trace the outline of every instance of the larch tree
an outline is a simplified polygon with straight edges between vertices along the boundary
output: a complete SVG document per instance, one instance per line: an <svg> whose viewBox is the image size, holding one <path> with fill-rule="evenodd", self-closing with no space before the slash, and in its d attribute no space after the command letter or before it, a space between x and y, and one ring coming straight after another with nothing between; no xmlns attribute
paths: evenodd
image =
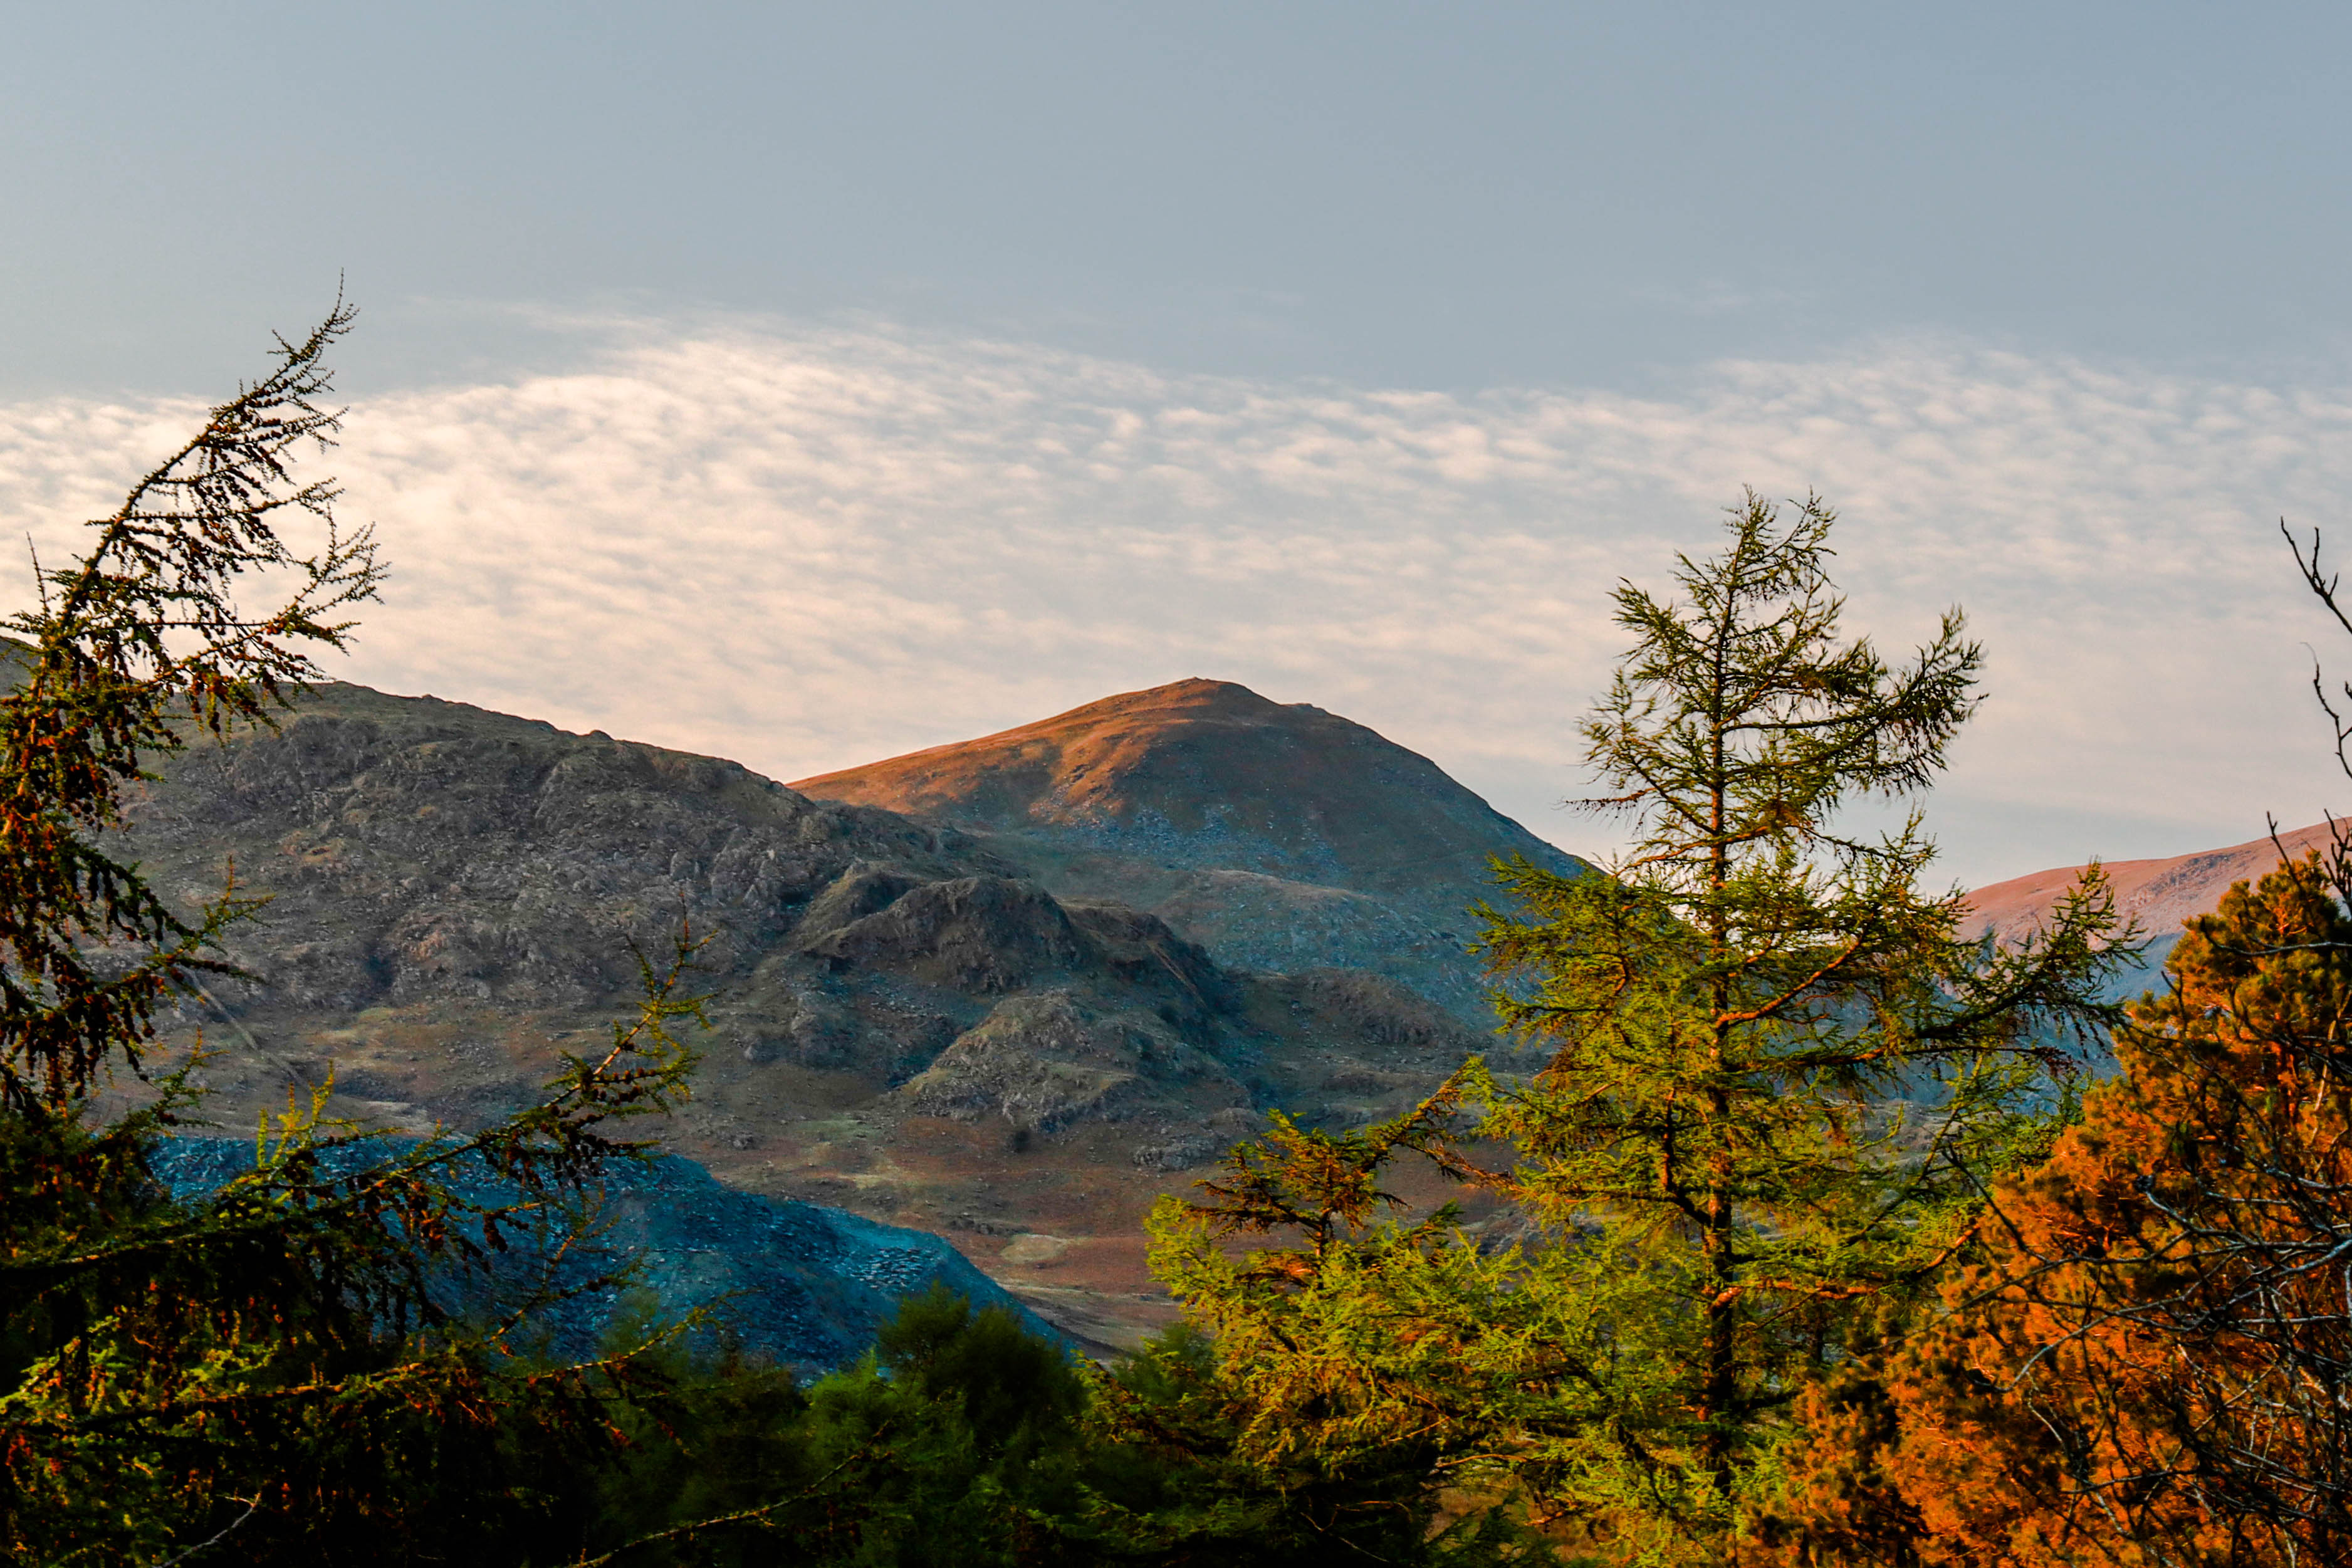
<svg viewBox="0 0 2352 1568"><path fill-rule="evenodd" d="M519 1432L573 1432L593 1448L630 1377L629 1353L545 1366L511 1354L552 1296L499 1265L499 1257L542 1226L562 1234L570 1204L610 1161L651 1152L620 1129L682 1094L691 1054L669 1028L697 1005L677 992L679 963L648 965L646 1005L604 1047L572 1057L537 1105L477 1133L392 1143L298 1105L259 1134L253 1166L213 1193L175 1198L153 1172L158 1142L202 1111L191 1062L155 1059L157 1011L230 967L216 939L258 906L230 884L201 910L175 904L121 849L129 792L184 747L273 720L349 631L338 613L372 596L382 575L371 537L336 527L332 482L297 479L296 461L337 431L324 353L352 321L341 303L311 334L278 345L269 371L220 406L92 530L83 553L40 574L38 603L8 621L12 683L0 696L0 1533L13 1560L95 1564L176 1563L205 1549L239 1562L411 1561L486 1552L530 1478L502 1475L499 1446ZM144 1082L141 1104L110 1113L102 1091ZM237 595L257 589L276 595L249 609Z"/></svg>
<svg viewBox="0 0 2352 1568"><path fill-rule="evenodd" d="M1381 1146L1381 1160L1416 1150L1518 1207L1536 1239L1499 1251L1441 1224L1381 1223L1403 1200L1371 1163L1333 1184L1353 1144L1328 1134L1237 1152L1206 1202L1160 1215L1161 1268L1231 1348L1224 1375L1278 1454L1391 1426L1414 1434L1454 1484L1483 1488L1612 1560L1722 1562L1738 1553L1740 1521L1771 1488L1802 1391L1837 1362L1860 1324L1926 1284L1972 1233L1993 1176L2048 1146L2072 1043L2112 1021L2100 984L2130 949L2095 870L2072 892L2045 932L2012 950L1963 935L1966 899L1921 887L1935 853L1915 810L1883 833L1853 826L1859 806L1915 797L1943 770L1948 743L1973 710L1980 652L1950 612L1934 639L1900 666L1840 632L1842 604L1826 574L1832 512L1812 499L1786 512L1751 494L1730 512L1726 547L1704 562L1681 558L1676 601L1621 584L1616 616L1634 642L1583 735L1606 795L1590 805L1631 822L1633 847L1605 875L1563 877L1521 860L1505 866L1484 939L1504 1028L1542 1051L1540 1069L1511 1079L1473 1064L1448 1091L1471 1117ZM1219 1249L1231 1236L1305 1236L1305 1246L1236 1261ZM1470 1151L1508 1150L1482 1168Z"/></svg>
<svg viewBox="0 0 2352 1568"><path fill-rule="evenodd" d="M1492 915L1486 939L1506 1025L1551 1052L1534 1081L1492 1094L1485 1131L1517 1147L1507 1191L1553 1226L1597 1233L1569 1255L1599 1264L1620 1312L1677 1325L1684 1347L1612 1438L1621 1504L1657 1510L1704 1535L1726 1528L1859 1301L1921 1281L1973 1228L1984 1181L2043 1132L2037 1109L2069 1037L2106 1018L2097 984L2117 958L2113 911L2095 877L2074 891L2049 931L2015 953L1962 937L1965 898L1922 888L1935 851L1916 809L1887 833L1846 826L1856 805L1916 796L1944 769L1948 744L1974 709L1981 655L1955 611L1906 664L1889 664L1867 640L1844 640L1825 561L1832 512L1810 499L1790 516L1751 493L1730 515L1727 546L1706 562L1680 561L1678 602L1622 584L1616 619L1635 637L1607 697L1583 728L1589 763L1611 794L1588 805L1631 820L1634 842L1606 877L1566 878L1521 862L1506 878L1519 908Z"/></svg>
<svg viewBox="0 0 2352 1568"><path fill-rule="evenodd" d="M1811 1435L1791 1463L1790 1560L1816 1563L1911 1563L1936 1568L2032 1568L2060 1563L2132 1568L2227 1568L2341 1563L2352 1554L2352 926L2325 858L2315 854L2230 891L2215 913L2195 918L2167 962L2168 988L2142 998L2115 1038L2122 1070L2093 1089L2049 1159L2000 1185L1971 1262L1944 1283L1946 1309L1874 1368L1813 1394Z"/></svg>

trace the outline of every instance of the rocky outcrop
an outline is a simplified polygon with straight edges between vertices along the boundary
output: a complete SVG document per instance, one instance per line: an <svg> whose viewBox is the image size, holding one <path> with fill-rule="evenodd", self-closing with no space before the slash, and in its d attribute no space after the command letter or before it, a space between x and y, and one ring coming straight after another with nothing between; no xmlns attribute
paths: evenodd
<svg viewBox="0 0 2352 1568"><path fill-rule="evenodd" d="M997 1005L981 1024L954 1041L929 1068L896 1093L909 1111L968 1121L997 1115L1015 1128L1055 1131L1079 1120L1128 1121L1143 1114L1204 1121L1208 1111L1248 1107L1248 1093L1216 1058L1154 1020L1097 1011L1066 990L1014 997Z"/></svg>
<svg viewBox="0 0 2352 1568"><path fill-rule="evenodd" d="M902 972L931 984L980 994L1007 994L1043 974L1067 973L1089 957L1073 922L1057 900L1033 884L1000 877L973 877L916 884L882 908L825 933L806 949L837 971L861 965Z"/></svg>
<svg viewBox="0 0 2352 1568"><path fill-rule="evenodd" d="M709 940L707 961L730 970L772 948L798 921L808 901L857 864L889 864L910 879L1006 869L959 837L877 812L820 805L730 763L585 736L457 705L321 687L280 732L189 749L133 806L136 850L192 900L216 889L226 864L275 898L269 920L237 934L234 952L265 973L273 1002L341 1011L456 996L509 1005L559 1005L606 998L632 983L631 943L657 942L684 918Z"/></svg>
<svg viewBox="0 0 2352 1568"><path fill-rule="evenodd" d="M1315 1018L1318 1031L1339 1037L1460 1056L1496 1043L1491 1033L1482 1035L1465 1027L1453 1015L1395 983L1361 971L1318 967L1276 981L1274 988Z"/></svg>

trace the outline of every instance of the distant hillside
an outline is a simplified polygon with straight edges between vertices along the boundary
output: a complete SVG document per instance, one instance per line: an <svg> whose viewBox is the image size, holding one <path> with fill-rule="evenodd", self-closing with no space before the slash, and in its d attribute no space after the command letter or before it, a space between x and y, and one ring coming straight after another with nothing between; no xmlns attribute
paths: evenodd
<svg viewBox="0 0 2352 1568"><path fill-rule="evenodd" d="M1116 1340L1165 1306L1141 1268L1140 1214L1280 1106L1324 1124L1349 1125L1408 1106L1492 1035L1354 958L1370 921L1414 919L1404 903L1247 872L1202 872L1196 901L1239 883L1289 902L1281 963L1220 959L1134 901L1084 883L1035 841L806 796L734 764L439 701L331 683L308 691L283 730L194 745L132 800L131 848L161 889L191 903L216 889L232 859L241 889L272 900L228 944L258 984L220 984L173 1022L172 1043L212 1045L210 1113L231 1134L309 1086L333 1085L331 1110L400 1131L477 1121L525 1101L558 1063L632 1008L634 942L658 952L682 919L708 939L693 984L710 998L695 1097L666 1130L667 1142L732 1184L931 1231L1076 1333ZM1343 823L1323 837L1373 873L1380 846ZM1366 763L1446 787L1422 760L1370 749ZM1319 929L1300 911L1337 910Z"/></svg>
<svg viewBox="0 0 2352 1568"><path fill-rule="evenodd" d="M1277 704L1236 683L1197 679L1111 697L1020 728L797 782L791 786L814 798L874 806L967 834L1062 896L1114 899L1153 912L1222 963L1283 972L1334 964L1378 972L1420 991L1482 1027L1488 1020L1479 970L1464 952L1476 930L1465 910L1491 894L1490 859L1517 854L1567 874L1584 866L1500 814L1428 760L1361 725L1307 704Z"/></svg>
<svg viewBox="0 0 2352 1568"><path fill-rule="evenodd" d="M2189 918L2212 910L2234 882L2256 880L2278 866L2282 852L2298 858L2311 848L2326 848L2332 828L2324 823L2239 845L2163 858L2105 862L2121 912L2137 920L2150 945L2144 966L2123 981L2118 988L2129 994L2159 983L2162 962ZM1973 890L1969 895L1979 931L1989 930L2006 941L2028 934L2039 926L2084 868L2079 865L2045 869Z"/></svg>

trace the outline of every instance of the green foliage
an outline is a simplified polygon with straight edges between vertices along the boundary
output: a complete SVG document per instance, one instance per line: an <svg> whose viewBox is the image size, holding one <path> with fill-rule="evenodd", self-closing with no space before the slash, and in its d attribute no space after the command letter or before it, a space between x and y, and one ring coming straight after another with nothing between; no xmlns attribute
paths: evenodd
<svg viewBox="0 0 2352 1568"><path fill-rule="evenodd" d="M1221 1378L1194 1379L1228 1427L1229 1451L1267 1475L1292 1507L1335 1533L1370 1533L1390 1553L1428 1533L1446 1490L1496 1483L1509 1468L1510 1433L1533 1415L1524 1390L1533 1371L1553 1360L1547 1340L1556 1326L1517 1285L1523 1269L1516 1252L1490 1257L1462 1244L1449 1207L1408 1226L1388 1216L1407 1205L1381 1184L1393 1158L1408 1151L1465 1174L1448 1142L1458 1100L1450 1088L1403 1119L1339 1135L1308 1131L1277 1112L1263 1142L1233 1150L1201 1205L1163 1198L1151 1217L1154 1269L1189 1306L1191 1321L1212 1338ZM1234 1234L1296 1234L1301 1245L1233 1257L1223 1244ZM1553 1382L1543 1396L1574 1403L1574 1383Z"/></svg>
<svg viewBox="0 0 2352 1568"><path fill-rule="evenodd" d="M694 944L644 967L645 1005L601 1050L569 1058L538 1104L478 1133L396 1144L321 1118L322 1094L258 1128L252 1165L212 1193L175 1199L153 1173L158 1143L201 1115L194 1058L166 1070L153 1058L158 1008L236 973L216 940L260 907L234 885L200 908L168 899L117 852L126 792L184 747L269 721L348 632L336 610L372 595L381 574L369 537L336 529L332 482L297 483L292 458L337 430L322 355L352 321L341 306L137 486L77 562L43 574L41 608L12 620L20 681L0 700L0 1540L33 1563L152 1565L204 1557L248 1563L814 1563L992 1568L998 1564L1528 1561L1514 1531L1486 1510L1446 1527L1451 1503L1421 1481L1428 1444L1367 1434L1336 1462L1268 1446L1225 1389L1202 1340L1180 1331L1109 1373L1081 1369L1010 1315L938 1292L906 1302L862 1363L803 1387L789 1369L697 1352L641 1310L584 1363L550 1359L541 1321L558 1292L533 1260L578 1234L583 1197L609 1161L649 1152L625 1127L683 1095L693 1055L671 1031L699 1010L678 988ZM285 590L273 609L248 614L236 595L257 582ZM307 552L286 542L289 521L319 534Z"/></svg>
<svg viewBox="0 0 2352 1568"><path fill-rule="evenodd" d="M550 1533L593 1563L669 1565L854 1564L863 1568L1009 1568L1014 1564L1255 1561L1246 1542L1260 1515L1200 1493L1218 1491L1181 1458L1152 1452L1101 1418L1090 1381L1058 1344L1028 1332L1007 1308L973 1310L965 1300L938 1286L901 1303L863 1361L800 1390L786 1373L725 1355L701 1363L674 1347L658 1353L667 1388L625 1417L628 1447L616 1465L574 1472L586 1489L576 1504L555 1512L592 1521L577 1542ZM1128 1368L1102 1385L1156 1390L1150 1372ZM1127 1399L1122 1408L1160 1408L1159 1394Z"/></svg>
<svg viewBox="0 0 2352 1568"><path fill-rule="evenodd" d="M1327 1448L1311 1442L1269 1444L1261 1390L1242 1386L1227 1372L1234 1357L1196 1327L1181 1323L1108 1372L1098 1394L1100 1416L1136 1478L1133 1494L1151 1506L1129 1515L1130 1527L1157 1554L1123 1553L1114 1560L1257 1565L1381 1563L1468 1568L1552 1563L1551 1551L1464 1469L1429 1464L1430 1444L1406 1430L1386 1447L1360 1429ZM1347 1416L1307 1390L1284 1411L1306 1422L1345 1422Z"/></svg>
<svg viewBox="0 0 2352 1568"><path fill-rule="evenodd" d="M1752 495L1731 513L1726 549L1705 563L1682 559L1675 603L1622 585L1617 616L1635 642L1585 734L1590 763L1612 794L1590 805L1632 819L1633 846L1608 875L1565 879L1522 861L1497 868L1513 907L1483 910L1503 1024L1549 1052L1531 1080L1501 1080L1476 1061L1422 1110L1372 1132L1309 1135L1282 1122L1261 1147L1237 1152L1202 1204L1160 1213L1158 1264L1216 1340L1245 1441L1273 1462L1346 1468L1384 1450L1427 1489L1460 1474L1611 1560L1713 1560L1753 1499L1771 1488L1794 1401L1836 1358L1849 1325L1888 1296L1914 1296L1969 1235L1991 1175L2047 1147L2055 1127L2049 1072L2068 1067L2063 1043L2111 1023L2098 984L2131 950L2095 869L2038 941L2008 952L1958 936L1964 900L1919 889L1933 854L1916 812L1886 834L1848 829L1849 807L1924 789L1971 709L1979 656L1956 611L1908 664L1892 667L1865 641L1843 642L1824 560L1832 513L1811 500L1789 519ZM1535 1240L1491 1254L1438 1216L1405 1226L1382 1173L1399 1154L1420 1155L1515 1204ZM1231 1260L1220 1245L1233 1235L1297 1237L1301 1245ZM1474 1137L1508 1147L1508 1168L1480 1172L1463 1152Z"/></svg>
<svg viewBox="0 0 2352 1568"><path fill-rule="evenodd" d="M864 1361L811 1388L811 1435L817 1456L833 1466L857 1461L866 1473L859 1488L863 1518L835 1560L845 1563L983 1568L1060 1557L1050 1546L1081 1523L1085 1458L1078 1427L1083 1385L1061 1347L1026 1332L1010 1310L1000 1306L974 1313L964 1300L936 1285L929 1294L906 1300Z"/></svg>
<svg viewBox="0 0 2352 1568"><path fill-rule="evenodd" d="M300 345L279 342L275 369L211 414L200 432L134 486L118 512L96 523L93 546L69 566L39 574L40 607L0 623L32 645L16 656L18 684L0 703L0 1109L24 1118L66 1110L112 1065L136 1069L158 1003L226 965L206 952L222 928L256 907L229 889L189 921L98 839L123 824L121 795L148 760L184 747L180 720L215 736L264 719L293 686L318 674L312 648L342 648L348 626L328 619L341 606L373 596L382 574L368 530L346 536L334 525L332 481L294 486L288 467L298 448L328 444L340 418L317 402L331 384L321 356L354 314L341 302ZM292 577L292 591L272 613L247 615L233 597L239 580L257 573ZM290 511L320 523L323 536L313 553L298 556L278 531Z"/></svg>
<svg viewBox="0 0 2352 1568"><path fill-rule="evenodd" d="M1366 1456L1351 1473L1307 1476L1260 1462L1237 1428L1238 1409L1218 1384L1216 1355L1199 1331L1181 1325L1107 1370L1074 1365L1057 1344L1027 1333L1007 1310L978 1310L938 1288L905 1301L863 1362L797 1391L786 1374L726 1356L700 1363L675 1349L657 1353L665 1387L625 1417L628 1446L617 1464L571 1470L577 1492L546 1517L591 1521L577 1537L551 1529L544 1541L594 1568L752 1568L772 1563L941 1568L1116 1564L1267 1568L1378 1562L1474 1565L1549 1562L1543 1548L1491 1510L1447 1521L1416 1497L1411 1468Z"/></svg>
<svg viewBox="0 0 2352 1568"><path fill-rule="evenodd" d="M1964 898L1920 889L1934 852L1915 809L1895 831L1864 836L1842 826L1847 806L1923 790L1971 710L1979 654L1955 611L1908 664L1891 667L1866 640L1843 642L1824 560L1832 512L1809 500L1790 521L1752 494L1731 515L1726 549L1706 563L1681 562L1679 603L1621 585L1617 618L1636 641L1585 734L1591 765L1615 793L1593 805L1632 817L1636 837L1611 877L1564 879L1522 862L1504 875L1519 908L1489 913L1486 944L1506 1025L1549 1047L1551 1061L1533 1082L1486 1091L1485 1131L1518 1150L1505 1190L1545 1220L1596 1232L1556 1254L1575 1294L1612 1298L1610 1318L1668 1338L1589 1447L1591 1480L1562 1497L1570 1508L1628 1510L1704 1539L1725 1530L1788 1430L1784 1414L1864 1299L1918 1288L1969 1232L1989 1177L2047 1139L2043 1072L2067 1065L2053 1033L2087 1033L2109 1019L2097 985L2119 957L2112 903L2095 870L2039 942L2013 952L1958 937Z"/></svg>
<svg viewBox="0 0 2352 1568"><path fill-rule="evenodd" d="M185 918L102 838L124 824L123 791L194 737L264 722L316 668L310 650L342 646L335 608L371 595L381 574L370 540L335 529L332 483L294 483L292 453L332 436L322 354L352 319L341 304L314 333L279 347L272 372L211 413L201 433L138 484L74 564L42 574L42 606L8 623L28 640L17 685L0 700L0 1538L31 1562L151 1563L210 1544L247 1563L406 1561L470 1552L528 1513L532 1481L499 1459L519 1428L569 1434L591 1448L639 1374L627 1351L579 1366L529 1366L509 1353L550 1295L500 1261L571 1225L571 1201L609 1160L647 1152L618 1129L682 1094L692 1055L669 1030L698 1007L677 989L690 942L664 968L647 964L645 1008L600 1051L569 1058L540 1104L477 1135L438 1137L399 1152L298 1105L258 1133L253 1167L210 1195L175 1202L148 1170L155 1142L197 1111L190 1069L149 1070L156 1007L230 968L213 948L220 931L257 907L234 889ZM142 1105L106 1121L95 1097L120 1079L144 1080ZM247 614L234 592L256 577L288 588L273 610ZM316 548L301 554L278 531L290 519L317 525ZM457 1178L487 1173L509 1196L478 1202Z"/></svg>

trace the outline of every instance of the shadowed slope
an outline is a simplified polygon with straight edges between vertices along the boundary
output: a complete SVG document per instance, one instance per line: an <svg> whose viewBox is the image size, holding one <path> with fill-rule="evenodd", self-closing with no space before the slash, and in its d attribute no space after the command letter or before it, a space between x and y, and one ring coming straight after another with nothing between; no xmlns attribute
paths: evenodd
<svg viewBox="0 0 2352 1568"><path fill-rule="evenodd" d="M810 1372L850 1364L866 1350L899 1298L941 1283L981 1307L1005 1305L1024 1310L1033 1331L1048 1327L943 1240L921 1231L881 1224L837 1208L764 1197L721 1184L693 1161L667 1156L641 1165L616 1160L600 1178L588 1233L548 1252L534 1233L517 1234L502 1255L497 1272L511 1287L553 1283L573 1294L540 1318L565 1356L593 1355L627 1299L591 1284L636 1259L633 1286L650 1294L666 1316L706 1315L695 1341L712 1349L728 1342ZM254 1166L252 1138L178 1137L165 1141L152 1160L157 1175L183 1199L212 1191ZM359 1173L414 1145L403 1139L388 1144L345 1145L325 1156L337 1173ZM478 1168L458 1174L467 1196L500 1205L516 1201L513 1187Z"/></svg>

